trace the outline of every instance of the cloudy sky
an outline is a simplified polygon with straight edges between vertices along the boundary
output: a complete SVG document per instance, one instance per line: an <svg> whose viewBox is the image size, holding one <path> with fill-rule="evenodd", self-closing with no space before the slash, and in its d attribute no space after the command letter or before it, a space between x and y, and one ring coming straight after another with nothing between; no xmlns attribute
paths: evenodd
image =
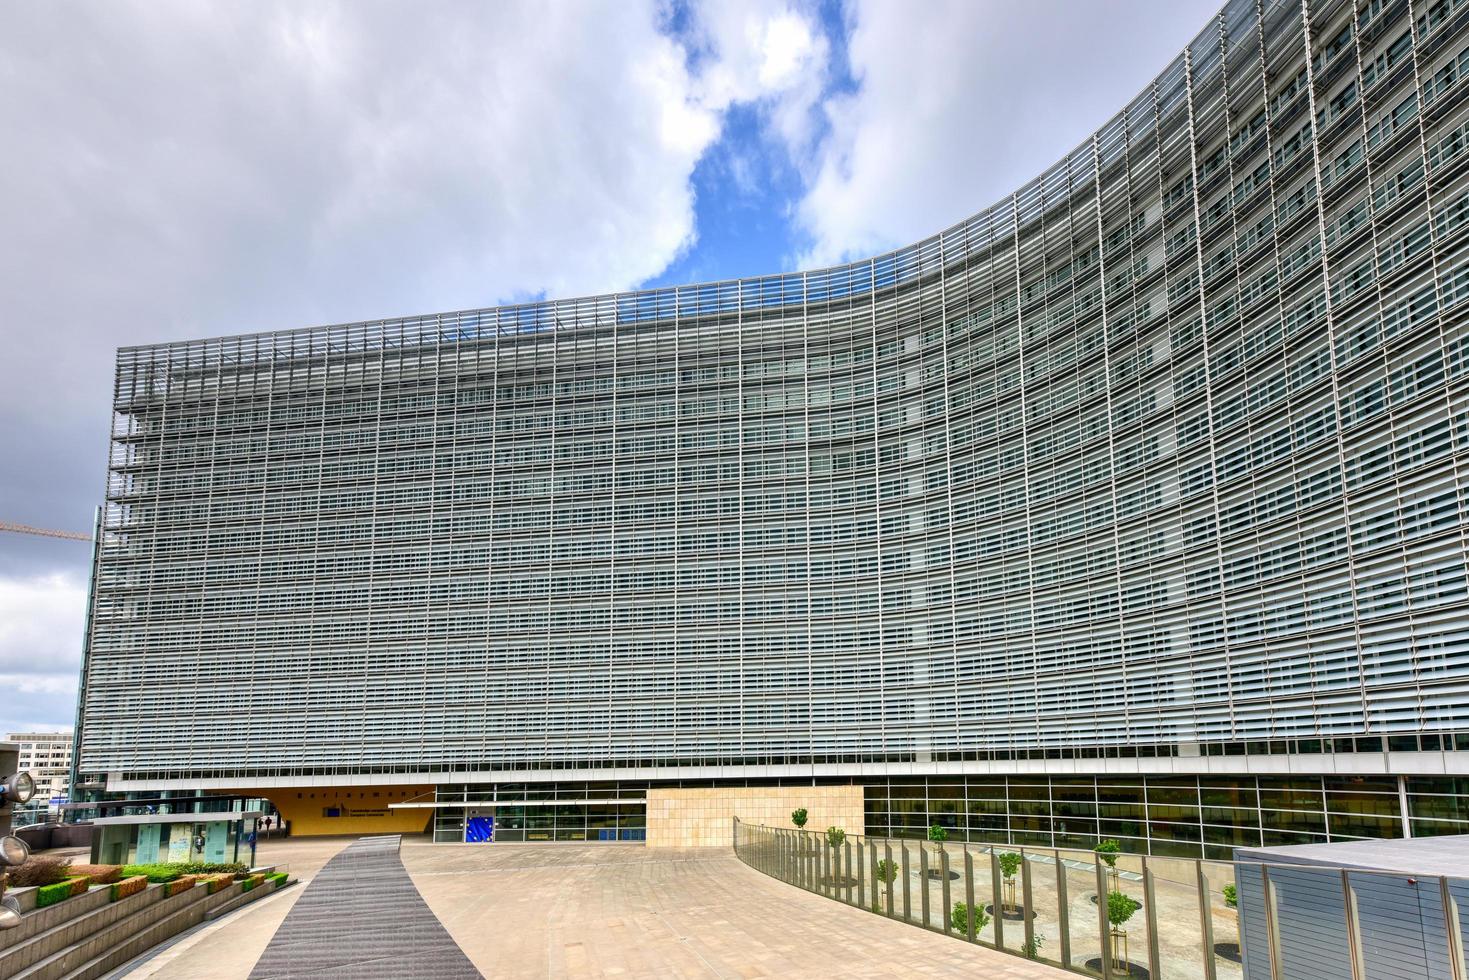
<svg viewBox="0 0 1469 980"><path fill-rule="evenodd" d="M1068 152L1150 81L1212 16L1219 0L739 0L687 4L656 0L424 3L362 1L212 4L179 0L7 3L0 12L0 421L0 520L88 532L102 492L113 351L123 345L426 312L819 266L909 243L992 203ZM0 533L0 680L23 693L0 707L0 731L71 724L89 554L87 544Z"/></svg>

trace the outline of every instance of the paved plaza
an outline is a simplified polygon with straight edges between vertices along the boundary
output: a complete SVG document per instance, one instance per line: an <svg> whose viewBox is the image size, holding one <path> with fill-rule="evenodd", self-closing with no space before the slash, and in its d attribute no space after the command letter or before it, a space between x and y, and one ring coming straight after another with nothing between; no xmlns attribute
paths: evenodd
<svg viewBox="0 0 1469 980"><path fill-rule="evenodd" d="M433 845L419 839L405 839L399 855L423 899L476 968L487 977L696 977L700 978L958 976L1018 980L1065 977L1061 971L883 918L777 882L743 865L726 849L662 849L631 845ZM292 907L309 889L296 886L181 938L126 974L130 978L158 977L173 980L246 980ZM291 865L292 873L310 879L352 841L304 839L265 843L258 860ZM380 922L383 943L392 943L393 922ZM417 976L410 961L403 963L402 976Z"/></svg>

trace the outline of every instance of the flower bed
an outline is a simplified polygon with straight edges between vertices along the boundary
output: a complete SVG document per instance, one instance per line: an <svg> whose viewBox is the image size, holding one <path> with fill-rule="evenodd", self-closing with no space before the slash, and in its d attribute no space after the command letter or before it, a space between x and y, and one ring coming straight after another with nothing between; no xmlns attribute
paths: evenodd
<svg viewBox="0 0 1469 980"><path fill-rule="evenodd" d="M148 884L147 876L138 875L115 882L110 885L110 901L116 901L142 891Z"/></svg>

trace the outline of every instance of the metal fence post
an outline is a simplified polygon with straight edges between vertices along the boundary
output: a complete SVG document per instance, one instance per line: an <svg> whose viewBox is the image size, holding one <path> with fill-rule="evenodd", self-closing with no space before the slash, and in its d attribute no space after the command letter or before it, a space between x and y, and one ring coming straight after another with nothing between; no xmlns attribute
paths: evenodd
<svg viewBox="0 0 1469 980"><path fill-rule="evenodd" d="M940 850L940 871L942 879L941 889L942 905L941 914L943 930L946 934L951 933L951 912L952 908L950 878L950 863L946 847Z"/></svg>
<svg viewBox="0 0 1469 980"><path fill-rule="evenodd" d="M1148 863L1147 857L1142 857L1145 919L1148 931L1148 954L1150 975L1154 977L1160 976L1160 953L1157 924L1155 892L1153 875Z"/></svg>
<svg viewBox="0 0 1469 980"><path fill-rule="evenodd" d="M1032 949L1034 941L1034 916L1032 915L1033 901L1031 863L1022 849L1021 873L1022 877L1022 912L1025 949Z"/></svg>
<svg viewBox="0 0 1469 980"><path fill-rule="evenodd" d="M900 847L902 854L901 870L902 878L902 895L903 917L904 921L911 921L911 895L909 867L906 842L900 842Z"/></svg>
<svg viewBox="0 0 1469 980"><path fill-rule="evenodd" d="M852 846L850 841L844 839L843 846L843 868L841 873L842 881L843 900L848 904L852 904Z"/></svg>
<svg viewBox="0 0 1469 980"><path fill-rule="evenodd" d="M1004 909L1002 891L1002 877L998 855L992 846L990 852L992 881L991 879L993 900L991 905L995 939L996 948L1004 948L1004 922L1003 913Z"/></svg>
<svg viewBox="0 0 1469 980"><path fill-rule="evenodd" d="M1278 938L1277 907L1273 886L1270 880L1267 867L1262 864L1260 870L1270 969L1272 980L1285 980L1282 969L1281 954Z"/></svg>
<svg viewBox="0 0 1469 980"><path fill-rule="evenodd" d="M1112 963L1111 938L1109 930L1110 922L1108 913L1109 897L1103 860L1097 859L1094 863L1098 902L1097 900L1100 937L1101 974L1104 980L1109 980L1112 976Z"/></svg>
<svg viewBox="0 0 1469 980"><path fill-rule="evenodd" d="M1366 980L1366 974L1363 954L1356 895L1355 891L1351 884L1348 869L1342 868L1340 872L1340 879L1342 890L1349 958L1353 980Z"/></svg>
<svg viewBox="0 0 1469 980"><path fill-rule="evenodd" d="M966 905L969 912L966 928L966 937L971 943L976 941L976 927L974 877L973 857L966 844L964 850Z"/></svg>
<svg viewBox="0 0 1469 980"><path fill-rule="evenodd" d="M923 927L928 928L930 924L930 904L929 873L927 853L923 845L919 843L919 866L920 906Z"/></svg>
<svg viewBox="0 0 1469 980"><path fill-rule="evenodd" d="M1457 903L1452 894L1446 877L1440 877L1439 883L1447 937L1447 945L1450 961L1450 975L1453 980L1465 980L1465 963L1460 920Z"/></svg>
<svg viewBox="0 0 1469 980"><path fill-rule="evenodd" d="M1062 967L1068 969L1071 965L1069 923L1069 901L1067 891L1067 879L1065 866L1060 851L1055 852L1056 866L1056 885L1058 900L1059 942L1059 956Z"/></svg>
<svg viewBox="0 0 1469 980"><path fill-rule="evenodd" d="M1215 960L1212 921L1211 898L1207 879L1202 861L1195 860L1198 898L1200 909L1201 933L1203 949L1204 980L1217 980L1217 972Z"/></svg>
<svg viewBox="0 0 1469 980"><path fill-rule="evenodd" d="M891 877L885 875L884 885L886 902L886 913L890 918L893 914L894 895L893 886L893 882ZM891 846L889 842L884 842L884 849L888 869L893 868Z"/></svg>
<svg viewBox="0 0 1469 980"><path fill-rule="evenodd" d="M823 840L817 839L816 844L819 855L817 861L818 893L830 897L832 878L831 868L832 848Z"/></svg>

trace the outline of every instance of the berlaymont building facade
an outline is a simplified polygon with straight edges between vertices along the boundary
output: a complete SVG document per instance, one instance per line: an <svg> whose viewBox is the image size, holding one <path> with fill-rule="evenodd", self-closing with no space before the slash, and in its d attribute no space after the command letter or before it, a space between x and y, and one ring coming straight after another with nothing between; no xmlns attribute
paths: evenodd
<svg viewBox="0 0 1469 980"><path fill-rule="evenodd" d="M1108 836L1141 853L1223 856L1234 846L1469 832L1469 501L1469 1L1262 3L1232 1L1137 98L1057 165L993 206L914 246L838 268L565 301L121 349L79 717L79 770L114 794L204 789L269 797L300 834L427 829L439 840L634 840L729 844L731 815L783 823L794 805L853 831L914 837L940 822L960 839L1084 847Z"/></svg>

